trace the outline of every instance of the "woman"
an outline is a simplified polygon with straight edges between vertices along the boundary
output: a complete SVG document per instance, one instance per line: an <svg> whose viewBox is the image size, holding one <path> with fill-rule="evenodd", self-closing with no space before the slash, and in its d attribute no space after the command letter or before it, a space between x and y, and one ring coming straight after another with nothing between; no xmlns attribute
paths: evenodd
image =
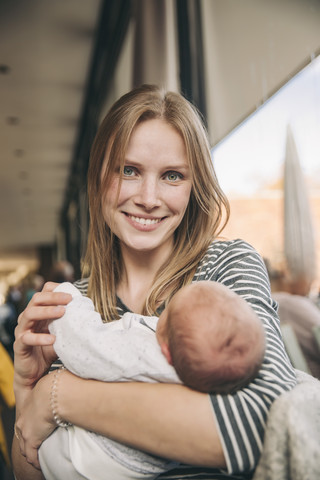
<svg viewBox="0 0 320 480"><path fill-rule="evenodd" d="M192 281L211 280L223 283L247 300L257 313L265 327L267 338L266 356L258 377L247 387L232 395L208 395L191 390L182 385L132 383L114 384L81 379L64 370L59 376L57 390L51 391L52 375L44 375L55 358L53 347L54 337L48 334L48 321L62 315L71 297L66 294L52 292L56 284L47 284L42 293L37 293L19 319L15 345L15 390L17 402L16 437L13 446L13 461L17 480L42 479L37 458L37 448L57 426L50 403L50 395L54 402L55 418L104 435L122 443L165 458L193 465L225 469L228 475L253 471L259 457L268 410L275 398L295 385L295 375L283 347L275 307L270 297L269 281L263 262L255 250L243 241L220 241L216 238L223 225L222 219L224 211L228 212L228 204L219 186L213 170L208 140L202 123L194 108L181 95L163 92L154 86L143 86L122 97L112 108L101 125L93 145L88 175L88 190L90 214L90 228L83 280L76 285L90 297L106 322L116 318L128 310L144 314L158 314L176 291Z"/></svg>

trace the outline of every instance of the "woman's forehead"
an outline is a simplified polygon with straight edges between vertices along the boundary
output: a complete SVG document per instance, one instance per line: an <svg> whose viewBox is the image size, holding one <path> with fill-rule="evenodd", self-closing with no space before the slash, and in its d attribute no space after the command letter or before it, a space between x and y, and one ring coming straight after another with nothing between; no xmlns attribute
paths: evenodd
<svg viewBox="0 0 320 480"><path fill-rule="evenodd" d="M183 167L188 168L189 164L189 160L187 157L187 151L184 138L176 128L166 121L162 119L148 119L135 125L129 137L123 137L121 140L121 135L111 138L106 145L104 159L103 161L112 164L122 164L126 161L138 163L144 160L144 156L151 159L155 157L163 159L167 158L169 163L175 162L178 167Z"/></svg>

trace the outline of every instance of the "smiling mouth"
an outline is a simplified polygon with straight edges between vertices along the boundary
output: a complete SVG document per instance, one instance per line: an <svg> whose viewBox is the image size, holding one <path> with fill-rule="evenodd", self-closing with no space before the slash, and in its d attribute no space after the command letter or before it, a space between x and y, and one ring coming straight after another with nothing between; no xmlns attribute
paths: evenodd
<svg viewBox="0 0 320 480"><path fill-rule="evenodd" d="M152 225L160 223L162 220L162 218L152 219L148 218L138 217L128 214L126 214L130 219L142 225Z"/></svg>

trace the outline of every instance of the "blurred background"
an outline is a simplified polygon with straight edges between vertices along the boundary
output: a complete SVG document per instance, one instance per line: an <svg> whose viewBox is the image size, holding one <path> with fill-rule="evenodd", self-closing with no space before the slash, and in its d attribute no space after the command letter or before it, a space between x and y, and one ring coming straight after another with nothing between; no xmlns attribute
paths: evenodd
<svg viewBox="0 0 320 480"><path fill-rule="evenodd" d="M220 182L231 202L231 218L224 235L231 238L240 237L252 243L264 258L273 281L279 282L275 288L313 297L318 302L320 276L320 6L318 0L0 0L0 339L12 357L12 335L18 313L46 280L73 280L80 276L81 257L85 249L88 227L86 179L90 147L100 121L113 102L121 95L140 83L156 83L181 92L199 108L208 128L214 162ZM11 315L4 330L2 318L7 318Z"/></svg>
<svg viewBox="0 0 320 480"><path fill-rule="evenodd" d="M206 120L213 149L213 157L221 184L231 200L233 213L226 235L243 237L253 243L260 252L278 267L284 265L283 169L289 125L307 187L313 225L314 251L319 250L319 220L320 150L319 141L320 113L319 53L320 49L320 1L314 0L157 0L0 0L0 169L0 297L4 300L8 286L18 283L35 271L47 281L55 261L66 260L72 264L77 278L80 274L80 259L85 246L88 225L86 195L86 175L90 146L98 125L113 101L134 86L143 83L160 83L171 89L181 91L197 105Z"/></svg>

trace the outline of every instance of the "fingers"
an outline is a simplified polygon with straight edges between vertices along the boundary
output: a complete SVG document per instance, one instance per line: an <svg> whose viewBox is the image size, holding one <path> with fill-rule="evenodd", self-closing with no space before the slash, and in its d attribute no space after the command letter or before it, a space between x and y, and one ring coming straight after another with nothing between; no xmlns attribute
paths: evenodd
<svg viewBox="0 0 320 480"><path fill-rule="evenodd" d="M52 320L61 317L65 311L65 307L72 299L72 295L61 292L53 292L52 290L57 284L48 282L45 286L43 292L38 292L33 296L25 310L20 315L18 319L18 325L23 325L24 331L32 327L34 323L39 320Z"/></svg>
<svg viewBox="0 0 320 480"><path fill-rule="evenodd" d="M55 336L51 334L42 333L33 333L32 331L28 331L22 335L22 341L24 345L33 346L46 346L53 345L55 341Z"/></svg>
<svg viewBox="0 0 320 480"><path fill-rule="evenodd" d="M43 287L42 291L49 292L54 290L54 288L56 288L59 284L60 283L50 282L46 282Z"/></svg>
<svg viewBox="0 0 320 480"><path fill-rule="evenodd" d="M27 442L25 442L20 429L15 425L15 435L18 441L20 452L23 457L25 457L27 462L35 467L36 469L41 470L41 469L38 457L38 449L31 446L29 446Z"/></svg>
<svg viewBox="0 0 320 480"><path fill-rule="evenodd" d="M26 456L26 461L34 467L39 470L41 470L41 469L38 457L38 449L36 448L30 447L26 447L26 453L25 458Z"/></svg>
<svg viewBox="0 0 320 480"><path fill-rule="evenodd" d="M60 284L52 282L46 282L44 286L42 291L34 294L27 307L27 309L29 305L65 305L69 303L72 299L72 295L62 292L56 292L52 291Z"/></svg>
<svg viewBox="0 0 320 480"><path fill-rule="evenodd" d="M27 441L26 443L24 439L20 428L15 423L14 428L14 433L17 440L21 456L25 457L25 458L28 463L32 465L36 468L40 470L41 470L38 457L38 452L37 448L32 447L28 446Z"/></svg>
<svg viewBox="0 0 320 480"><path fill-rule="evenodd" d="M26 329L29 322L41 320L51 320L56 318L60 318L65 312L65 307L60 305L59 306L53 305L44 306L40 305L29 305L25 311L21 313L18 319L18 324L22 323L26 324Z"/></svg>
<svg viewBox="0 0 320 480"><path fill-rule="evenodd" d="M15 372L17 378L18 370L18 361L22 359L27 355L30 355L33 347L46 347L51 349L47 351L47 355L51 355L53 361L56 356L53 345L55 341L55 336L50 334L42 333L33 333L32 331L28 331L20 335L16 333L16 339L13 345L14 352L15 356Z"/></svg>
<svg viewBox="0 0 320 480"><path fill-rule="evenodd" d="M69 303L72 299L72 295L62 292L54 292L50 290L45 290L45 288L42 292L38 292L34 294L30 302L31 305L65 305Z"/></svg>

